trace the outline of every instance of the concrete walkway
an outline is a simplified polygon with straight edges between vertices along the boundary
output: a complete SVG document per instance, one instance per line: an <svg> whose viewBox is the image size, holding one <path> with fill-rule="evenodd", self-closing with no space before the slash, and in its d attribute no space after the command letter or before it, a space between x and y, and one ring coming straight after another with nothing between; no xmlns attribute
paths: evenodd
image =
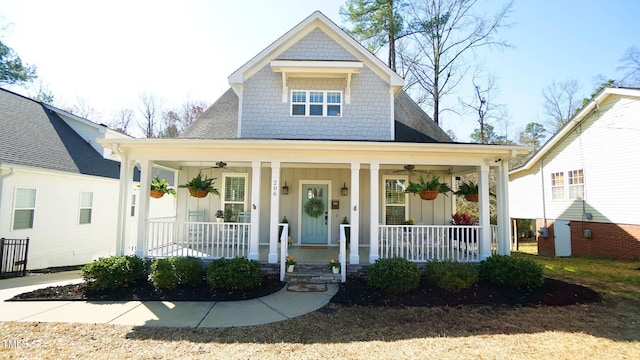
<svg viewBox="0 0 640 360"><path fill-rule="evenodd" d="M314 311L326 305L339 288L337 284L328 284L326 292L290 292L285 288L273 294L253 300L220 302L164 301L93 301L28 301L10 302L4 301L16 295L45 287L64 285L83 282L77 271L32 275L25 277L0 280L0 321L51 322L110 324L137 326L194 327L235 327L257 325L286 320Z"/></svg>

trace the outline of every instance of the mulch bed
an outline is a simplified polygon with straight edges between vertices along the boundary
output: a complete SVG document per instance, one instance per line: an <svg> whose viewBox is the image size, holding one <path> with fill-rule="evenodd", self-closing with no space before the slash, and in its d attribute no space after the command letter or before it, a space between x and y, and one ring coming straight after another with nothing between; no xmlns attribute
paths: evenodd
<svg viewBox="0 0 640 360"><path fill-rule="evenodd" d="M423 283L415 290L400 294L391 294L368 285L362 276L350 276L347 281L339 285L339 290L330 302L344 306L420 307L437 306L477 305L516 306L561 306L602 301L601 295L586 287L557 280L546 278L543 286L534 289L498 286L482 281L467 289L451 292ZM267 276L258 288L247 290L212 290L204 283L198 286L181 287L171 290L158 290L148 283L106 291L91 291L83 284L50 287L18 295L8 301L187 301L227 301L246 300L265 296L281 290L286 285L274 276Z"/></svg>
<svg viewBox="0 0 640 360"><path fill-rule="evenodd" d="M90 291L84 283L72 285L49 287L18 295L6 301L232 301L252 299L268 295L278 291L284 287L285 283L280 281L278 277L272 276L265 276L260 287L247 290L213 290L204 282L197 286L184 286L173 289L157 289L150 283L142 283L112 290Z"/></svg>
<svg viewBox="0 0 640 360"><path fill-rule="evenodd" d="M481 281L469 288L454 292L448 291L422 282L419 288L402 294L396 294L388 293L368 285L363 277L354 276L349 278L346 283L341 283L339 292L331 299L332 303L348 306L375 306L394 307L415 306L419 307L438 306L483 305L534 306L538 305L549 306L561 306L595 302L602 301L600 294L586 287L557 280L546 278L542 286L534 289L492 285L485 281Z"/></svg>

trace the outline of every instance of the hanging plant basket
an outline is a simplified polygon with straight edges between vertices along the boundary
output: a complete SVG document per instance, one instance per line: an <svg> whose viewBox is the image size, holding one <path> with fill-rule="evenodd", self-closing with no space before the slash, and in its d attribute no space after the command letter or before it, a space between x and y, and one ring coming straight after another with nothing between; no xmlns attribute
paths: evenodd
<svg viewBox="0 0 640 360"><path fill-rule="evenodd" d="M438 197L439 191L435 190L427 190L419 192L419 195L422 200L433 200Z"/></svg>
<svg viewBox="0 0 640 360"><path fill-rule="evenodd" d="M464 195L465 199L470 202L478 202L479 199L478 194L466 194L468 195Z"/></svg>
<svg viewBox="0 0 640 360"><path fill-rule="evenodd" d="M164 194L165 192L161 190L150 190L150 196L153 198L161 198Z"/></svg>
<svg viewBox="0 0 640 360"><path fill-rule="evenodd" d="M307 215L313 218L317 218L323 214L324 210L324 203L321 199L317 198L312 198L307 201L304 206L304 210Z"/></svg>
<svg viewBox="0 0 640 360"><path fill-rule="evenodd" d="M198 190L190 188L188 189L191 196L198 198L203 198L207 196L209 192L205 190Z"/></svg>

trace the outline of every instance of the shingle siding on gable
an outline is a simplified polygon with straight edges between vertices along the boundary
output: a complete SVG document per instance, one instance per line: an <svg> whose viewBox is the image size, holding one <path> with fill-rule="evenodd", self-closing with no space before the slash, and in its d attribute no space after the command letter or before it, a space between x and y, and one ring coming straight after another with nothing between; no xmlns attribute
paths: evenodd
<svg viewBox="0 0 640 360"><path fill-rule="evenodd" d="M281 60L324 60L347 61L355 61L359 60L347 51L319 29L315 29L303 38L281 54L277 58Z"/></svg>
<svg viewBox="0 0 640 360"><path fill-rule="evenodd" d="M374 73L365 67L360 74L352 74L351 91L351 103L345 104L345 95L346 80L331 78L290 78L288 82L289 96L291 90L338 90L343 92L343 117L314 117L290 116L290 98L286 103L282 102L282 75L272 71L270 65L267 65L244 83L241 138L311 139L318 140L364 140L387 141L392 140L391 99L388 85ZM316 29L278 57L280 59L299 60L355 60L349 53L319 30Z"/></svg>

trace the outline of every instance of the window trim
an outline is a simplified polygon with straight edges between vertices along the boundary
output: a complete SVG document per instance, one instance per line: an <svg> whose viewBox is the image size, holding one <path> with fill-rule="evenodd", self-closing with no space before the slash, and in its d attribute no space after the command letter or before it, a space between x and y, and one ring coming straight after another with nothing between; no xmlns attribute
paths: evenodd
<svg viewBox="0 0 640 360"><path fill-rule="evenodd" d="M342 90L308 90L296 89L291 91L289 97L290 106L289 116L294 117L314 117L337 118L343 117L344 105L344 95ZM322 115L311 115L311 105L322 105ZM311 102L311 93L322 93L323 98L321 103ZM331 93L337 93L340 97L340 103L328 102L328 95ZM304 115L298 115L294 114L294 105L304 105L305 113ZM305 93L305 102L294 102L294 93L301 93L301 92ZM329 115L328 110L330 106L339 106L339 115Z"/></svg>
<svg viewBox="0 0 640 360"><path fill-rule="evenodd" d="M32 187L16 187L14 193L14 197L12 213L11 226L12 231L27 230L34 229L35 225L35 212L37 205L37 189ZM31 222L30 227L22 228L16 228L15 220L16 220L15 216L17 210L32 210ZM21 190L31 190L34 192L33 207L17 208L18 192Z"/></svg>
<svg viewBox="0 0 640 360"><path fill-rule="evenodd" d="M245 212L248 205L248 173L223 173L222 176L221 209L224 211L226 204L242 204ZM226 197L226 179L231 177L232 178L244 178L244 201L227 201L225 195ZM226 217L225 213L225 221L227 221Z"/></svg>
<svg viewBox="0 0 640 360"><path fill-rule="evenodd" d="M566 191L566 181L565 172L563 171L556 171L551 173L550 177L551 191L551 200L556 201L566 200L567 196ZM555 176L560 175L562 176L562 181L563 181L561 185L554 185L555 177ZM555 197L555 194L554 189L562 189L562 197Z"/></svg>
<svg viewBox="0 0 640 360"><path fill-rule="evenodd" d="M79 208L78 217L78 225L88 225L92 224L93 217L94 199L94 192L92 191L80 191L79 201L79 205L78 210ZM83 195L85 194L91 194L91 202L90 206L86 207L82 205L83 199ZM88 222L82 222L82 210L86 210L88 209L89 211L89 217Z"/></svg>
<svg viewBox="0 0 640 360"><path fill-rule="evenodd" d="M584 173L583 169L576 169L567 171L567 195L570 200L584 199ZM572 197L572 190L579 187L583 188L582 189L580 197ZM581 179L581 183L572 184L571 182L577 179ZM574 177L572 176L574 172L577 173L579 172L579 176Z"/></svg>
<svg viewBox="0 0 640 360"><path fill-rule="evenodd" d="M383 213L382 215L384 220L384 225L390 225L387 222L387 209L389 206L398 207L405 207L405 218L409 213L409 194L405 192L405 200L404 205L396 204L388 204L386 200L386 184L388 180L403 180L407 187L409 183L409 176L383 175L382 180L382 184L383 184L381 193L382 201L381 201L383 209Z"/></svg>

